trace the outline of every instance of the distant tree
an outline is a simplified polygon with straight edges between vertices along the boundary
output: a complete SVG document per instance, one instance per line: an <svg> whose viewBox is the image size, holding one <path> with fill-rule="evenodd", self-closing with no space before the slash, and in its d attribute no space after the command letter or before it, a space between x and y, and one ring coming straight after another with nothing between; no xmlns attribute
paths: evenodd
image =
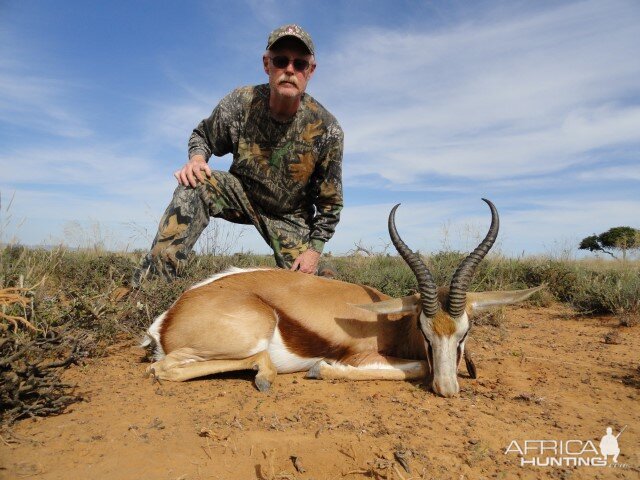
<svg viewBox="0 0 640 480"><path fill-rule="evenodd" d="M585 238L580 242L579 249L588 250L592 252L596 251L600 251L608 254L615 258L617 258L609 249L621 250L623 259L626 259L627 251L636 249L640 249L640 231L631 227L625 226L621 226L612 228L605 232L598 235L593 235Z"/></svg>
<svg viewBox="0 0 640 480"><path fill-rule="evenodd" d="M588 250L591 252L597 251L601 251L614 257L616 256L612 253L603 249L602 245L598 242L598 237L596 234L586 237L580 242L579 249L584 250Z"/></svg>

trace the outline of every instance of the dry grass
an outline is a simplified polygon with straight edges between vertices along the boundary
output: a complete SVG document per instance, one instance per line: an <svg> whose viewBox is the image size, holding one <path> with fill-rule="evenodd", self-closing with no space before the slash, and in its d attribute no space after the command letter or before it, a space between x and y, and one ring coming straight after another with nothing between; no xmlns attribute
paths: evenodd
<svg viewBox="0 0 640 480"><path fill-rule="evenodd" d="M26 307L31 303L31 299L25 295L31 291L29 289L14 287L0 289L0 307L3 311L0 311L0 321L5 321L12 325L14 333L18 331L18 326L21 325L33 331L37 332L39 330L29 322L25 317L24 312L21 316L16 315L12 315L5 313L9 307L20 306L26 313ZM4 325L0 324L3 328L7 327Z"/></svg>
<svg viewBox="0 0 640 480"><path fill-rule="evenodd" d="M158 280L145 281L139 290L131 291L126 286L143 252L125 253L108 253L93 249L72 251L61 247L52 250L30 249L18 246L0 247L0 341L11 340L17 350L31 342L53 337L59 338L62 330L67 341L57 346L55 351L44 347L33 351L28 365L40 365L46 360L66 358L73 353L75 357L102 355L118 338L135 338L190 285L232 265L242 267L274 265L272 257L264 255L238 254L225 256L193 255L183 271L183 277L171 283ZM500 290L524 288L546 283L549 289L531 300L539 305L546 305L553 301L568 303L580 313L608 313L620 316L621 325L635 325L640 311L640 262L624 262L593 260L572 261L541 257L512 259L498 256L491 256L479 265L471 290ZM392 296L408 295L416 290L416 280L406 264L397 256L386 255L330 257L332 266L338 270L338 279L370 285ZM425 259L438 284L446 284L464 254L457 252L440 252ZM501 320L498 312L484 320L499 324ZM64 366L48 368L48 382L53 382L51 374ZM6 370L12 379L16 375Z"/></svg>

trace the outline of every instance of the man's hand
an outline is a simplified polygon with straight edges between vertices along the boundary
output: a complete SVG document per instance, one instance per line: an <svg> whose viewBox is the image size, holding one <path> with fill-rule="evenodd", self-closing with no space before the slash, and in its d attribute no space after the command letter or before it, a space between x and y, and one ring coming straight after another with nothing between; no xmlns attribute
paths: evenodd
<svg viewBox="0 0 640 480"><path fill-rule="evenodd" d="M190 186L194 188L197 186L198 182L205 182L205 177L211 177L211 170L205 159L202 155L194 155L185 165L182 169L174 172L174 177L177 179L178 183L184 186Z"/></svg>
<svg viewBox="0 0 640 480"><path fill-rule="evenodd" d="M308 249L298 256L295 260L290 270L298 270L304 273L315 274L318 268L318 265L321 254L320 253L310 249Z"/></svg>

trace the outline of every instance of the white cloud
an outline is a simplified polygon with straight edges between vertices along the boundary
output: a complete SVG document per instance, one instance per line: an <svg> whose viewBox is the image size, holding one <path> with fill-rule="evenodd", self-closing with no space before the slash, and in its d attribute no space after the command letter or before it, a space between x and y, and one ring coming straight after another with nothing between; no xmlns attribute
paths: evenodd
<svg viewBox="0 0 640 480"><path fill-rule="evenodd" d="M581 180L588 181L640 181L640 165L637 164L633 165L616 166L593 169L589 171L581 172L576 176Z"/></svg>
<svg viewBox="0 0 640 480"><path fill-rule="evenodd" d="M611 200L596 198L552 198L550 199L536 199L530 203L534 206L525 210L512 210L503 215L505 249L512 254L524 249L528 253L540 251L542 246L549 247L559 240L567 241L576 250L581 239L594 233L601 233L613 227L624 225L636 228L640 227L640 200Z"/></svg>
<svg viewBox="0 0 640 480"><path fill-rule="evenodd" d="M495 250L511 256L519 255L523 250L527 254L542 253L559 254L557 248L568 249L576 255L579 241L590 234L603 232L614 226L627 225L640 228L640 200L608 200L581 198L564 198L557 196L546 199L526 196L517 200L501 200L495 202L499 212L501 228ZM471 251L486 234L491 218L487 205L467 196L457 199L405 202L396 213L396 223L399 234L412 249L427 252L433 252L444 249ZM335 252L346 252L353 249L355 244L360 242L379 251L390 243L387 228L387 219L393 203L345 207L336 235L326 248ZM395 252L392 245L388 251Z"/></svg>
<svg viewBox="0 0 640 480"><path fill-rule="evenodd" d="M275 28L274 26L284 23L283 19L287 14L283 12L282 3L281 1L269 0L247 0L246 2L252 13L262 25L270 29ZM287 6L291 9L291 4Z"/></svg>
<svg viewBox="0 0 640 480"><path fill-rule="evenodd" d="M187 154L187 142L191 132L201 119L208 116L215 102L211 101L207 102L186 101L181 103L153 106L149 111L146 119L145 132L146 141L151 142L156 142L165 145L170 145L183 148L185 161Z"/></svg>
<svg viewBox="0 0 640 480"><path fill-rule="evenodd" d="M26 127L33 130L69 138L80 138L92 135L93 131L83 119L76 108L71 108L63 98L68 94L70 85L62 80L21 72L13 67L11 70L0 71L0 122L20 127Z"/></svg>
<svg viewBox="0 0 640 480"><path fill-rule="evenodd" d="M326 247L337 254L352 250L357 242L380 249L388 244L387 215L394 202L382 203L373 188L389 191L402 203L397 220L399 231L411 248L429 252L446 247L468 252L490 224L487 207L477 199L485 194L496 201L503 222L498 247L511 254L539 252L561 239L574 246L582 237L618 225L640 226L640 203L626 198L619 180L640 182L640 171L631 154L640 144L640 58L635 50L640 33L640 10L635 2L581 1L527 11L498 3L466 21L422 28L389 27L394 22L378 21L385 28L357 27L338 31L330 43L340 49L321 52L319 67L309 91L335 114L346 132L345 189L360 206L347 205L334 238ZM112 114L127 118L130 134L117 127L115 133L92 127L92 112L73 94L78 82L24 65L17 55L0 57L0 123L23 127L26 135L50 134L58 138L48 142L7 142L0 153L2 199L16 192L12 215L19 223L26 218L20 234L28 244L61 237L67 222L79 222L87 229L97 221L121 246L144 229L135 246L146 247L176 183L171 174L186 158L186 142L192 129L226 92L230 75L259 75L259 56L267 30L305 9L293 3L251 2L221 13L215 3L204 7L215 27L216 58L197 66L197 76L178 68L170 54L158 53L158 74L174 88L160 92L152 88L125 111ZM268 248L253 229L246 229L236 248L268 253ZM243 26L260 26L239 37L231 18L240 11L254 12ZM419 200L406 201L409 191L425 193ZM580 186L591 188L599 181L597 199ZM215 168L226 168L229 159L214 162ZM259 46L254 63L245 60ZM375 203L358 196L363 190ZM622 152L620 162L609 151Z"/></svg>
<svg viewBox="0 0 640 480"><path fill-rule="evenodd" d="M111 150L108 146L94 144L90 145L71 146L58 149L35 147L31 147L12 152L3 152L0 156L4 178L16 184L31 184L93 186L100 190L119 183L138 183L147 179L155 180L158 174L157 169L149 168L154 164L151 160Z"/></svg>
<svg viewBox="0 0 640 480"><path fill-rule="evenodd" d="M330 54L320 66L312 89L325 104L338 106L333 109L346 131L346 152L359 155L347 169L347 179L375 172L393 183L404 184L415 181L417 175L437 174L473 178L498 178L554 172L576 163L591 150L640 141L640 108L624 102L640 93L637 82L640 71L640 60L631 47L640 35L637 9L628 2L579 2L539 12L523 12L517 17L490 17L444 30L427 32L362 29L345 34L339 43L342 50Z"/></svg>

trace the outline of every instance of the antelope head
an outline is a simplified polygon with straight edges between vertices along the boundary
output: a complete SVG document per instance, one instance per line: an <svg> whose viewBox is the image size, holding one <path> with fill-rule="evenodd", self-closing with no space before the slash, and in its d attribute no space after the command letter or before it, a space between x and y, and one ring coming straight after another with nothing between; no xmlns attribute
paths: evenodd
<svg viewBox="0 0 640 480"><path fill-rule="evenodd" d="M426 342L428 359L433 376L432 381L432 388L435 393L448 397L455 395L459 392L457 377L458 366L464 354L465 342L471 326L467 304L467 292L477 266L487 254L496 240L499 228L499 218L496 208L490 200L483 199L491 209L492 220L488 233L476 249L463 260L454 273L448 291L444 288L439 292L431 274L419 255L409 249L397 233L395 222L395 212L399 205L393 208L389 217L389 230L392 241L398 252L410 267L417 279L421 306L418 317L418 326Z"/></svg>
<svg viewBox="0 0 640 480"><path fill-rule="evenodd" d="M488 233L472 253L467 256L460 264L453 275L449 287L438 289L431 273L418 254L409 249L400 237L395 227L395 213L399 204L394 207L390 213L388 226L391 239L395 247L417 278L418 294L412 296L380 302L361 307L380 313L393 313L413 311L417 316L418 329L424 338L427 355L432 374L432 388L435 393L447 397L455 396L459 391L457 376L457 369L464 354L465 342L471 327L471 313L495 305L514 303L525 299L545 286L524 290L505 292L468 292L475 270L494 244L499 230L499 217L495 207L491 201L484 199L491 211L492 219ZM466 359L469 372L475 379L475 368L470 359Z"/></svg>

